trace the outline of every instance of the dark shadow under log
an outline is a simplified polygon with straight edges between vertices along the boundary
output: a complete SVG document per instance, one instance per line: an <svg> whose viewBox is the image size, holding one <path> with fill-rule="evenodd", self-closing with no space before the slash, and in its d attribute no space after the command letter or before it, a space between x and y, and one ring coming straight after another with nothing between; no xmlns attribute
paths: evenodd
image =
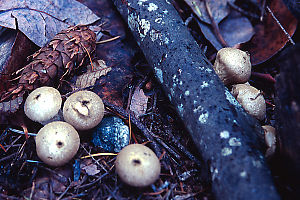
<svg viewBox="0 0 300 200"><path fill-rule="evenodd" d="M184 25L180 17L168 0L150 0L146 1L130 0L113 0L117 8L129 26L136 40L143 52L148 62L152 65L156 75L179 114L192 137L196 146L207 165L211 178L213 191L217 199L246 199L280 199L274 186L272 178L262 153L263 147L262 139L263 135L262 129L257 121L245 113L241 107L224 86L212 69L211 63L205 57L197 44Z"/></svg>
<svg viewBox="0 0 300 200"><path fill-rule="evenodd" d="M277 91L276 100L276 124L278 144L280 155L280 160L277 165L278 170L284 175L285 182L291 186L292 195L299 197L300 193L300 94L299 90L300 86L300 60L299 56L300 52L300 43L285 49L277 61L280 66L280 75L276 79L276 93Z"/></svg>

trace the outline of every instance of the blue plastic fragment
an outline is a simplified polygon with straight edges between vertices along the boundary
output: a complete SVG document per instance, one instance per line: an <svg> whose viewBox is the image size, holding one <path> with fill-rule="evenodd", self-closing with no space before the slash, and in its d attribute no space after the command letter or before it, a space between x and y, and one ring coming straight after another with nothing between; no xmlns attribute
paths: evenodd
<svg viewBox="0 0 300 200"><path fill-rule="evenodd" d="M105 117L95 129L93 133L93 138L92 143L93 141L94 145L100 147L106 151L111 152L119 152L121 149L129 144L130 135L128 126L124 124L124 123L120 118L113 116L108 116L110 117Z"/></svg>

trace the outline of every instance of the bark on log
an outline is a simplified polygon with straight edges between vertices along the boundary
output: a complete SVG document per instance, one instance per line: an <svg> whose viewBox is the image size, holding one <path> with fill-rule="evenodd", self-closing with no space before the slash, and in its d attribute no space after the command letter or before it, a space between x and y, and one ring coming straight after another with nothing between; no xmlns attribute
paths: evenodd
<svg viewBox="0 0 300 200"><path fill-rule="evenodd" d="M242 108L227 90L214 72L210 63L205 57L197 44L184 25L180 17L168 0L112 0L129 26L135 38L149 63L153 66L155 74L167 93L171 101L177 108L179 114L192 137L209 170L212 183L213 191L217 199L280 199L273 183L269 170L266 165L262 152L263 146L262 142L263 132L258 122L244 112Z"/></svg>

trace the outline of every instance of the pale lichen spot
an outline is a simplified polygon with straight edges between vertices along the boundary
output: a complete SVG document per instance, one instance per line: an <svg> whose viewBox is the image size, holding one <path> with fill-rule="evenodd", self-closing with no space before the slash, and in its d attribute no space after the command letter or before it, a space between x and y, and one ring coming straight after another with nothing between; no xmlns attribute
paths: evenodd
<svg viewBox="0 0 300 200"><path fill-rule="evenodd" d="M181 104L177 106L179 112L182 113L184 109L183 106L183 104Z"/></svg>
<svg viewBox="0 0 300 200"><path fill-rule="evenodd" d="M252 163L254 167L260 168L262 165L260 161L257 161L253 160Z"/></svg>
<svg viewBox="0 0 300 200"><path fill-rule="evenodd" d="M187 90L186 92L185 90L185 96L189 96L190 94L191 93Z"/></svg>
<svg viewBox="0 0 300 200"><path fill-rule="evenodd" d="M241 173L240 171L240 177L245 178L247 177L247 172L246 171L242 171Z"/></svg>
<svg viewBox="0 0 300 200"><path fill-rule="evenodd" d="M230 103L236 107L242 109L242 108L238 101L234 98L230 92L226 89L225 92L226 98L229 102Z"/></svg>
<svg viewBox="0 0 300 200"><path fill-rule="evenodd" d="M206 123L208 118L209 114L208 112L205 112L200 115L198 121L199 119L199 122L203 124Z"/></svg>
<svg viewBox="0 0 300 200"><path fill-rule="evenodd" d="M204 80L200 86L201 88L202 89L209 86L209 84L205 81Z"/></svg>
<svg viewBox="0 0 300 200"><path fill-rule="evenodd" d="M160 16L158 19L157 17L154 21L157 23L161 23L162 22L162 18Z"/></svg>
<svg viewBox="0 0 300 200"><path fill-rule="evenodd" d="M229 144L231 146L241 146L241 142L239 138L233 137L231 139L230 137Z"/></svg>
<svg viewBox="0 0 300 200"><path fill-rule="evenodd" d="M138 29L140 34L141 39L142 38L146 37L147 34L150 29L150 21L149 21L145 19L141 19L139 22L140 27L139 25Z"/></svg>
<svg viewBox="0 0 300 200"><path fill-rule="evenodd" d="M139 0L138 3L139 6L142 6L144 2L147 2L149 0Z"/></svg>
<svg viewBox="0 0 300 200"><path fill-rule="evenodd" d="M180 80L179 85L183 85L183 82L181 81Z"/></svg>
<svg viewBox="0 0 300 200"><path fill-rule="evenodd" d="M180 74L184 71L182 69L178 69L179 74L182 75Z"/></svg>
<svg viewBox="0 0 300 200"><path fill-rule="evenodd" d="M223 148L221 151L221 155L224 156L228 156L232 154L232 149L227 147Z"/></svg>
<svg viewBox="0 0 300 200"><path fill-rule="evenodd" d="M196 113L200 111L203 111L203 107L199 105L200 106L198 106L192 110L194 111L192 112Z"/></svg>
<svg viewBox="0 0 300 200"><path fill-rule="evenodd" d="M158 6L157 5L153 3L149 3L148 11L150 11L148 12L154 11L158 9Z"/></svg>
<svg viewBox="0 0 300 200"><path fill-rule="evenodd" d="M170 88L171 96L174 96L175 94L175 92L173 88Z"/></svg>
<svg viewBox="0 0 300 200"><path fill-rule="evenodd" d="M220 132L220 137L223 139L228 139L230 134L228 134L230 133L226 130Z"/></svg>
<svg viewBox="0 0 300 200"><path fill-rule="evenodd" d="M163 83L163 73L161 69L156 67L154 67L155 73L160 82Z"/></svg>

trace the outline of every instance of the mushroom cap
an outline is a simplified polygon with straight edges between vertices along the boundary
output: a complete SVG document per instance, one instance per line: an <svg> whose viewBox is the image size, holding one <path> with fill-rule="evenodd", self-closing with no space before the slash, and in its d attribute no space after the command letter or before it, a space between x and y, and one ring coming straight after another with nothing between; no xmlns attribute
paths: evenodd
<svg viewBox="0 0 300 200"><path fill-rule="evenodd" d="M38 133L36 137L36 151L39 158L44 162L49 165L54 166L62 166L68 162L74 157L77 152L79 148L80 143L80 139L78 134L74 127L69 124L65 122L60 121L56 121L48 124L41 128Z"/></svg>
<svg viewBox="0 0 300 200"><path fill-rule="evenodd" d="M264 129L265 140L266 146L267 144L267 149L265 155L267 157L272 157L270 156L274 155L276 148L276 129L273 127L269 125L265 125L261 127Z"/></svg>
<svg viewBox="0 0 300 200"><path fill-rule="evenodd" d="M251 69L250 56L245 52L238 49L232 48L221 48L217 53L216 59L213 67L216 73L223 82L225 85L229 85L241 83L244 83L248 81L251 75Z"/></svg>
<svg viewBox="0 0 300 200"><path fill-rule="evenodd" d="M153 151L149 148L141 144L132 144L123 148L118 154L115 164L117 173L123 182L127 183L129 185L136 187L144 187L150 185L156 181L159 177L161 168L159 160Z"/></svg>
<svg viewBox="0 0 300 200"><path fill-rule="evenodd" d="M62 101L61 95L60 94L58 90L52 87L49 87L45 86L36 89L29 94L25 102L24 109L24 111L27 117L33 121L40 122L46 121L49 120L55 116L59 111L61 107Z"/></svg>
<svg viewBox="0 0 300 200"><path fill-rule="evenodd" d="M271 146L275 145L276 141L276 129L273 127L269 125L265 125L261 127L264 129L265 139L265 140L267 147L273 147Z"/></svg>
<svg viewBox="0 0 300 200"><path fill-rule="evenodd" d="M99 124L102 119L104 115L104 105L101 99L96 93L89 91L80 91L75 93L68 97L64 104L63 109L63 114L64 120L72 125L78 130L87 130L93 128Z"/></svg>
<svg viewBox="0 0 300 200"><path fill-rule="evenodd" d="M232 92L232 94L242 106L244 108L246 112L259 120L263 120L265 118L266 110L266 105L265 100L263 96L259 90L254 87L251 86L246 84L237 84L232 86L231 94Z"/></svg>

